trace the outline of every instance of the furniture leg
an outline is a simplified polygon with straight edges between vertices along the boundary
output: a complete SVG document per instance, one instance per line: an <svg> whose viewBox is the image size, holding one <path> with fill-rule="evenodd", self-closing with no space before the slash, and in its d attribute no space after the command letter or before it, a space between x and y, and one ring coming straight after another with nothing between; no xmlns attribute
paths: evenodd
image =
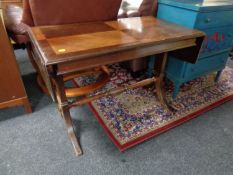
<svg viewBox="0 0 233 175"><path fill-rule="evenodd" d="M38 74L39 70L39 69L33 58L32 51L31 52L32 49L30 44L27 44L26 48L28 55L30 61L33 67L36 71Z"/></svg>
<svg viewBox="0 0 233 175"><path fill-rule="evenodd" d="M221 71L218 71L216 76L215 79L216 84L218 82L220 77L223 70L219 70Z"/></svg>
<svg viewBox="0 0 233 175"><path fill-rule="evenodd" d="M164 108L168 110L168 111L171 110L167 101L166 98L164 90L164 85L165 69L168 57L168 53L166 52L164 53L160 55L159 54L159 59L163 59L160 61L159 62L159 73L157 67L155 66L156 72L157 70L158 75L156 83L156 92L159 100Z"/></svg>
<svg viewBox="0 0 233 175"><path fill-rule="evenodd" d="M175 99L176 98L178 94L180 89L181 83L178 83L174 82L174 88L172 98Z"/></svg>
<svg viewBox="0 0 233 175"><path fill-rule="evenodd" d="M23 103L25 112L28 113L32 113L32 109L30 104L28 98L24 98L26 99L23 99Z"/></svg>
<svg viewBox="0 0 233 175"><path fill-rule="evenodd" d="M26 48L28 55L30 61L33 67L36 71L37 75L37 83L39 86L42 92L46 94L49 94L48 90L41 76L40 70L34 59L32 52L32 48L30 47L33 47L29 44L27 44Z"/></svg>
<svg viewBox="0 0 233 175"><path fill-rule="evenodd" d="M37 73L37 77L36 80L39 87L42 92L48 95L49 95L48 89L47 88L40 74L41 73Z"/></svg>
<svg viewBox="0 0 233 175"><path fill-rule="evenodd" d="M146 73L148 78L154 77L153 76L154 72L153 67L155 64L155 62L156 56L150 56L149 60L148 61L148 65L147 72Z"/></svg>
<svg viewBox="0 0 233 175"><path fill-rule="evenodd" d="M56 99L58 104L58 108L64 120L68 134L69 138L70 139L74 149L76 156L78 156L82 155L82 150L80 146L76 136L74 130L70 113L69 109L70 109L67 98L66 99L64 83L63 78L62 76L56 76L54 79L55 86L56 90L56 95L57 99Z"/></svg>

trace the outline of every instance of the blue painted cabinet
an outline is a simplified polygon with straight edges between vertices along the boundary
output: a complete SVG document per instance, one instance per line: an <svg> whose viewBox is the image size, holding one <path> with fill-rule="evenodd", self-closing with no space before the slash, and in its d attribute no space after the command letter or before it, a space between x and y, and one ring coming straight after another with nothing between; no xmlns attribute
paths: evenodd
<svg viewBox="0 0 233 175"><path fill-rule="evenodd" d="M207 35L203 44L198 60L196 64L191 64L180 60L174 57L169 57L168 64L166 70L166 74L167 78L171 80L174 84L173 99L177 96L180 87L183 83L194 79L212 72L217 72L216 77L216 82L225 66L231 49L233 45L233 0L216 1L210 0L159 0L158 13L158 18L163 20L181 25L190 28L198 29L204 31Z"/></svg>

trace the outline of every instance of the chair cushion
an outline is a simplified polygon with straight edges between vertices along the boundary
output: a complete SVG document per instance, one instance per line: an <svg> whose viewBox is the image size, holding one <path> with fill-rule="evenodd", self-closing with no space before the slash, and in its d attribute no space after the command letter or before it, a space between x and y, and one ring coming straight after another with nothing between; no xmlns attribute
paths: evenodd
<svg viewBox="0 0 233 175"><path fill-rule="evenodd" d="M81 22L101 21L117 19L117 14L121 4L121 0L95 0L97 1L89 0L71 0L67 1L63 0L47 0L42 2L41 0L29 0L30 5L33 19L35 25L48 25L67 24Z"/></svg>

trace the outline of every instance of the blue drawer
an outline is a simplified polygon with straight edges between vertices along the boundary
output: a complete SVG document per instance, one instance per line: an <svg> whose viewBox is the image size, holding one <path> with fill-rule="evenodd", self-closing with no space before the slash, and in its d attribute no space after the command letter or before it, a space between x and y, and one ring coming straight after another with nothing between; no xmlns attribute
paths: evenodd
<svg viewBox="0 0 233 175"><path fill-rule="evenodd" d="M195 78L200 77L200 76L205 75L211 72L218 71L224 68L226 64L227 60L229 56L229 52L226 52L219 54L209 57L204 58L206 59L199 60L196 64L192 64L188 63L186 65L186 70L184 71L183 78L187 80L191 80Z"/></svg>
<svg viewBox="0 0 233 175"><path fill-rule="evenodd" d="M172 56L169 56L168 62L166 68L166 77L171 80L175 80L174 79L177 81L184 81L184 77L183 79L186 70L186 66L188 63L176 58Z"/></svg>
<svg viewBox="0 0 233 175"><path fill-rule="evenodd" d="M217 27L222 27L226 26L233 25L233 5L226 6L226 5L221 7L223 8L218 7L218 11L216 8L210 8L214 6L210 6L208 10L207 6L204 12L201 8L201 7L196 6L196 5L192 0L188 1L178 1L180 2L169 0L159 0L158 17L161 19L178 24L191 28L202 29L207 29ZM190 7L194 7L191 10ZM229 3L233 4L233 2Z"/></svg>
<svg viewBox="0 0 233 175"><path fill-rule="evenodd" d="M190 28L194 28L195 26L196 21L198 14L198 12L197 11L193 11L186 9L174 6L170 6L170 5L160 3L159 6L158 11L158 15L157 13L158 18L166 21L174 23L180 25Z"/></svg>
<svg viewBox="0 0 233 175"><path fill-rule="evenodd" d="M220 27L212 29L207 30L203 30L206 34L207 35L203 43L203 45L200 54L199 59L203 58L201 57L206 57L219 52L222 51L230 50L232 48L233 44L233 24L232 26L226 27Z"/></svg>
<svg viewBox="0 0 233 175"><path fill-rule="evenodd" d="M233 12L232 10L230 11L219 11L215 12L201 13L198 14L197 19L195 26L196 28L201 29L206 29L216 27L221 27L226 26L233 25L233 19L232 21L233 16Z"/></svg>

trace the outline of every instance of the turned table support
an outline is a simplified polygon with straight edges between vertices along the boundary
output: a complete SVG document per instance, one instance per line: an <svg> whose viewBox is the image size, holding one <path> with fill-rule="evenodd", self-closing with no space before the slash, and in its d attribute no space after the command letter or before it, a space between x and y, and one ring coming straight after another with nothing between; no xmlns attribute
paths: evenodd
<svg viewBox="0 0 233 175"><path fill-rule="evenodd" d="M78 141L75 134L70 113L70 108L83 105L97 99L109 96L114 96L119 94L127 90L132 89L138 88L149 85L154 83L155 85L155 91L158 97L158 98L162 105L166 110L170 110L170 108L167 102L164 90L162 89L164 88L163 84L165 73L164 73L167 60L168 53L166 52L162 54L159 55L161 55L160 59L162 59L159 64L158 67L160 71L158 72L158 76L155 75L154 77L143 80L134 84L126 85L121 87L115 88L103 93L89 97L84 97L78 100L69 103L66 95L66 91L64 83L65 79L62 75L57 75L56 69L54 69L53 83L54 83L56 95L56 99L58 104L58 108L65 122L69 137L74 148L75 152L77 156L82 154L82 151Z"/></svg>
<svg viewBox="0 0 233 175"><path fill-rule="evenodd" d="M168 58L168 53L166 52L164 53L159 55L158 57L159 61L158 59L158 64L159 64L158 67L157 66L157 65L154 65L155 69L155 71L159 71L157 72L156 72L158 76L157 75L157 80L155 86L156 86L155 91L159 100L164 108L169 111L171 111L173 110L168 103L166 99L166 97L164 89L164 85L165 71L166 66ZM157 69L155 68L159 68Z"/></svg>
<svg viewBox="0 0 233 175"><path fill-rule="evenodd" d="M69 109L70 109L69 107L67 98L65 94L65 90L63 78L62 76L56 76L54 77L54 81L56 92L56 97L58 108L64 120L68 134L69 137L73 146L76 156L82 155L82 150L75 134L73 126L72 120Z"/></svg>

